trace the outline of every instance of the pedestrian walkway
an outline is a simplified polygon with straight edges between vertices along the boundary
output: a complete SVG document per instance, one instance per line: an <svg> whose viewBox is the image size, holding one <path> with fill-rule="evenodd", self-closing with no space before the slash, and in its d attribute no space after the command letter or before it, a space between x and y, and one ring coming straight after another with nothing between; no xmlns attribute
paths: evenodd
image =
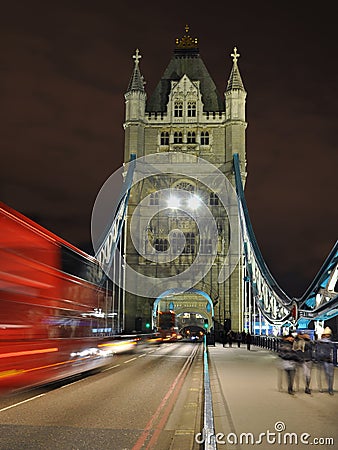
<svg viewBox="0 0 338 450"><path fill-rule="evenodd" d="M295 384L296 391L295 395L288 395L286 388L286 380L283 373L283 386L280 387L278 365L279 359L276 353L253 346L249 352L244 345L240 348L234 347L230 348L217 344L208 348L210 377L213 403L215 434L220 433L225 436L217 438L218 444L217 449L227 448L240 449L248 448L271 449L275 447L289 449L308 449L310 444L323 449L329 449L338 448L338 372L336 368L334 389L335 395L331 396L326 392L319 392L316 367L312 370L311 395L304 394L304 385L301 372ZM323 388L326 389L326 382L322 380ZM297 434L288 437L287 433Z"/></svg>

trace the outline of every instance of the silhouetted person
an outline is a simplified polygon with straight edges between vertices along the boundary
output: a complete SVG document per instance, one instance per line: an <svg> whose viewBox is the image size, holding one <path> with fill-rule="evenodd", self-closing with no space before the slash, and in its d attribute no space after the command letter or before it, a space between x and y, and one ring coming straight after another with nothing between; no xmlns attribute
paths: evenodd
<svg viewBox="0 0 338 450"><path fill-rule="evenodd" d="M298 362L303 374L305 383L305 394L311 394L310 386L312 366L313 344L311 340L309 335L303 332L300 332L295 340L293 344L293 350L296 351Z"/></svg>
<svg viewBox="0 0 338 450"><path fill-rule="evenodd" d="M241 332L237 332L236 337L237 345L239 349L241 344L242 338L242 334Z"/></svg>
<svg viewBox="0 0 338 450"><path fill-rule="evenodd" d="M250 350L251 344L251 335L249 331L246 335L246 340L247 350Z"/></svg>
<svg viewBox="0 0 338 450"><path fill-rule="evenodd" d="M227 338L226 333L225 331L221 331L221 341L224 348L226 346Z"/></svg>
<svg viewBox="0 0 338 450"><path fill-rule="evenodd" d="M282 341L279 347L279 355L282 360L282 368L285 372L287 377L288 389L288 393L293 396L294 392L293 386L295 377L297 360L297 356L295 351L293 350L293 346L294 338L291 334L287 336L283 337Z"/></svg>
<svg viewBox="0 0 338 450"><path fill-rule="evenodd" d="M229 345L229 347L232 347L233 337L233 335L232 330L228 330L230 331L227 334L227 338Z"/></svg>
<svg viewBox="0 0 338 450"><path fill-rule="evenodd" d="M328 391L330 395L333 395L333 387L334 373L333 356L334 346L331 340L332 332L330 328L326 327L321 337L316 344L316 360L320 365L320 369L324 369L323 370L325 374L328 386ZM320 392L321 390L321 381L320 382ZM321 380L321 375L319 379Z"/></svg>

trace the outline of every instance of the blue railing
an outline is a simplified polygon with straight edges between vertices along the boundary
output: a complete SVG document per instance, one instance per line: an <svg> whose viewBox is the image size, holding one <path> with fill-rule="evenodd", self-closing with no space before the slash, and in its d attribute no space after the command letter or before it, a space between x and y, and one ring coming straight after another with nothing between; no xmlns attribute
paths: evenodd
<svg viewBox="0 0 338 450"><path fill-rule="evenodd" d="M269 336L265 335L254 335L256 336L252 336L252 345L253 345L269 350L276 352L280 351L279 350L279 345L281 341L280 337ZM334 347L333 356L333 362L336 367L338 367L338 342L333 342Z"/></svg>

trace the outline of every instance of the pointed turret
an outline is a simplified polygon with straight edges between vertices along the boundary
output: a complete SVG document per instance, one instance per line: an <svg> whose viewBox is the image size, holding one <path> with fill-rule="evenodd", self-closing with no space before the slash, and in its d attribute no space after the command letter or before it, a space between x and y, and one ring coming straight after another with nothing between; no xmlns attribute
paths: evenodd
<svg viewBox="0 0 338 450"><path fill-rule="evenodd" d="M136 49L135 55L133 55L134 61L135 59L135 64L132 76L130 80L129 85L127 91L127 93L131 91L138 91L145 92L144 89L144 79L142 75L141 74L139 66L139 59L142 57L139 52L139 49Z"/></svg>
<svg viewBox="0 0 338 450"><path fill-rule="evenodd" d="M140 72L139 63L141 56L137 48L133 56L134 60L134 67L127 91L125 94L126 107L125 114L125 121L124 125L126 138L125 145L125 155L126 161L130 161L130 157L129 153L135 153L139 156L143 152L144 142L145 111L146 101L146 93L144 89L144 79Z"/></svg>
<svg viewBox="0 0 338 450"><path fill-rule="evenodd" d="M234 51L235 52L230 55L233 57L233 65L231 73L228 82L227 86L226 91L235 90L240 90L245 91L244 87L239 70L238 66L237 61L240 56L241 55L237 53L237 49L235 46Z"/></svg>
<svg viewBox="0 0 338 450"><path fill-rule="evenodd" d="M228 158L232 158L233 153L234 154L238 152L241 164L243 185L245 184L246 172L246 147L245 136L247 124L246 119L245 105L246 103L246 93L239 70L237 61L240 55L235 47L231 56L233 59L233 65L227 85L225 93L226 113L226 145Z"/></svg>

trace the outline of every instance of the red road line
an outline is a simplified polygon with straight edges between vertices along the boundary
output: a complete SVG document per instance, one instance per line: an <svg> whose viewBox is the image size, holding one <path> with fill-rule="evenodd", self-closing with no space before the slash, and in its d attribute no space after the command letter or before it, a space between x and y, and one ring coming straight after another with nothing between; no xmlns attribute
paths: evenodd
<svg viewBox="0 0 338 450"><path fill-rule="evenodd" d="M186 367L185 371L182 376L178 383L172 396L164 412L162 417L151 438L146 449L147 450L154 448L156 444L161 432L162 432L165 425L172 410L178 396L181 390L183 384L188 373L190 368L191 361L190 359L190 364Z"/></svg>
<svg viewBox="0 0 338 450"><path fill-rule="evenodd" d="M175 394L168 405L163 416L150 441L147 447L147 450L151 444L155 444L162 429L169 415L173 405L174 401L177 397L179 393L184 380L187 373L193 357L197 351L197 347L195 347L191 354L190 354L182 368L170 387L164 398L162 400L159 406L147 424L143 432L131 450L141 450L151 432L151 428L153 424L158 418L160 414L164 408L167 402L177 386L178 388ZM154 439L155 434L156 438Z"/></svg>

